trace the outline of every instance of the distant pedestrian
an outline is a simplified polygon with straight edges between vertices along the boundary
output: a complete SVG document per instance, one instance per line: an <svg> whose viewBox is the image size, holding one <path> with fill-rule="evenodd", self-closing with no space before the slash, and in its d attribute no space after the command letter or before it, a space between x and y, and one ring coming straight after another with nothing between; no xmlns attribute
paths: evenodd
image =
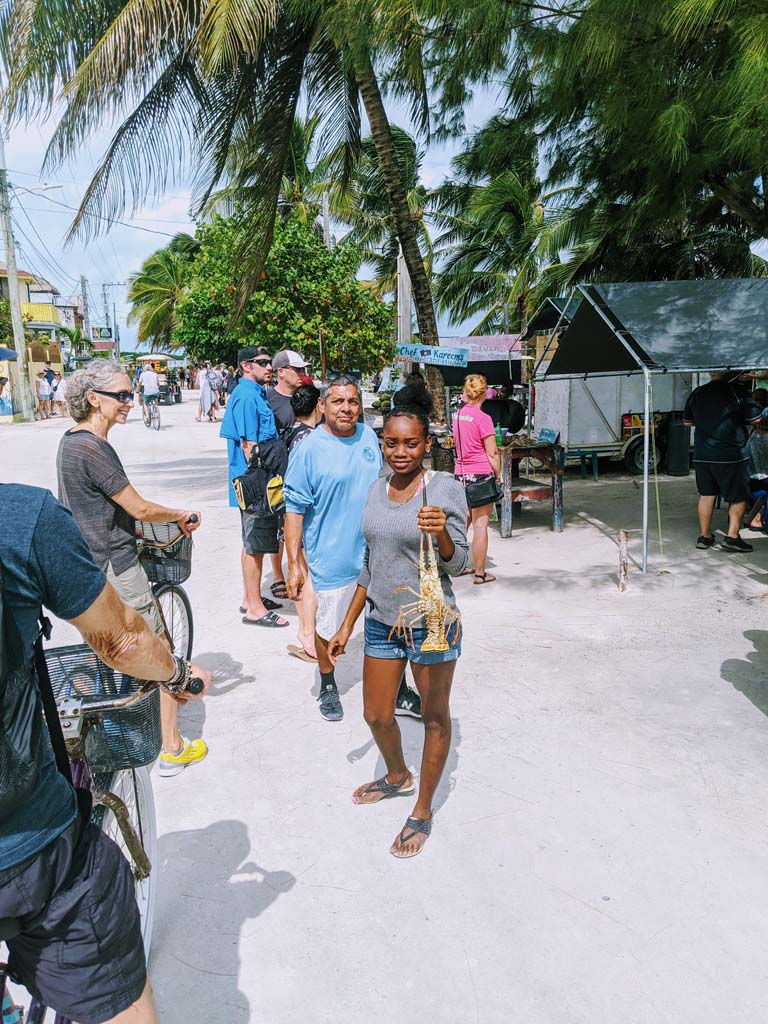
<svg viewBox="0 0 768 1024"><path fill-rule="evenodd" d="M52 400L55 404L58 415L62 416L66 415L66 387L65 382L60 373L56 371L54 378Z"/></svg>
<svg viewBox="0 0 768 1024"><path fill-rule="evenodd" d="M210 363L206 363L200 368L199 377L200 397L197 418L198 423L204 415L211 422L217 422L216 414L218 407L218 390L220 386L220 379L218 373L212 368Z"/></svg>
<svg viewBox="0 0 768 1024"><path fill-rule="evenodd" d="M220 436L227 440L228 450L229 503L231 507L239 507L232 483L233 478L240 476L247 470L254 445L278 438L273 414L265 398L265 385L272 380L272 362L267 349L246 345L238 354L238 363L242 373L240 382L235 389L225 411ZM276 554L278 550L278 515L263 515L245 510L241 511L243 599L240 610L245 624L271 628L282 628L289 625L288 621L275 614L275 609L281 607L280 603L269 601L269 606L261 594L264 554Z"/></svg>
<svg viewBox="0 0 768 1024"><path fill-rule="evenodd" d="M46 379L52 387L55 375L55 374L50 361L45 361L44 366L45 367L44 372Z"/></svg>
<svg viewBox="0 0 768 1024"><path fill-rule="evenodd" d="M36 389L36 395L40 414L42 419L48 419L51 414L52 388L44 371L40 371L37 376L35 381Z"/></svg>
<svg viewBox="0 0 768 1024"><path fill-rule="evenodd" d="M455 475L463 486L476 482L482 482L501 477L501 459L496 443L495 428L490 416L481 409L488 391L486 377L473 373L465 379L464 392L467 401L454 416L453 429L456 454ZM479 585L495 582L497 578L485 570L488 547L488 529L493 503L468 509L468 519L473 528L472 545L472 554L474 565L474 584Z"/></svg>
<svg viewBox="0 0 768 1024"><path fill-rule="evenodd" d="M181 366L178 372L179 383L180 389L184 389L186 378L186 372L185 367Z"/></svg>
<svg viewBox="0 0 768 1024"><path fill-rule="evenodd" d="M344 717L334 673L334 661L328 654L328 642L339 629L356 587L363 560L365 545L362 532L362 516L369 487L377 479L382 463L378 440L371 428L358 422L362 399L357 382L342 375L324 385L322 393L325 422L300 442L291 455L285 479L286 517L285 534L289 567L288 592L292 600L300 599L307 578L305 564L317 596L315 643L321 682L319 699L321 715L328 721L339 721ZM306 561L302 556L302 542Z"/></svg>
<svg viewBox="0 0 768 1024"><path fill-rule="evenodd" d="M754 549L740 537L740 529L750 495L747 442L750 427L768 415L768 410L761 408L741 382L742 375L737 373L718 372L710 374L711 381L695 389L686 402L683 421L694 428L694 462L698 494L698 513L700 533L695 547L704 551L716 544L711 528L716 500L719 495L729 503L728 531L721 543L722 549L730 553L749 553Z"/></svg>

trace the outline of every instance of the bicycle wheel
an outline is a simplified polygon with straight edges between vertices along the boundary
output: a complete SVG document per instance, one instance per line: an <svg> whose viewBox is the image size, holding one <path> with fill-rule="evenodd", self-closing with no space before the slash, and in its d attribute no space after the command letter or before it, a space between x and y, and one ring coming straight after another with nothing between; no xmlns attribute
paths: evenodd
<svg viewBox="0 0 768 1024"><path fill-rule="evenodd" d="M151 415L151 408L145 401L141 406L142 416L145 427L149 429L151 425L152 416Z"/></svg>
<svg viewBox="0 0 768 1024"><path fill-rule="evenodd" d="M152 428L158 432L160 428L160 414L158 405L154 402L152 405Z"/></svg>
<svg viewBox="0 0 768 1024"><path fill-rule="evenodd" d="M157 880L157 827L154 800L149 769L145 767L114 773L109 784L109 790L125 803L129 819L140 839L153 869L146 879L136 882L136 897L141 917L145 954L149 956L153 926ZM111 811L106 810L101 825L102 830L115 842L130 862L130 858L123 837L116 819Z"/></svg>
<svg viewBox="0 0 768 1024"><path fill-rule="evenodd" d="M173 643L173 648L176 655L185 659L191 658L193 638L193 620L191 607L187 594L181 586L174 584L167 583L158 585L153 588L154 595L160 607L165 624Z"/></svg>

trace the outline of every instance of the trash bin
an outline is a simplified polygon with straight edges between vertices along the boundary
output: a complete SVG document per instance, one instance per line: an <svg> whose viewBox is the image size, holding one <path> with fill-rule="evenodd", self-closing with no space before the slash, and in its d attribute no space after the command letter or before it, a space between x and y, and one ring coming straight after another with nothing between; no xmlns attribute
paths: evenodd
<svg viewBox="0 0 768 1024"><path fill-rule="evenodd" d="M667 474L674 476L687 476L690 472L690 429L681 419L669 420L667 438Z"/></svg>

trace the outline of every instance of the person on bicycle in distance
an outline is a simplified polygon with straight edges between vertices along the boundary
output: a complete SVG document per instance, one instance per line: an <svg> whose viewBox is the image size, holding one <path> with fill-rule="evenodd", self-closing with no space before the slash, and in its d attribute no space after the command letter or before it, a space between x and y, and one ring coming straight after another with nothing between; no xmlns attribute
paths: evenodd
<svg viewBox="0 0 768 1024"><path fill-rule="evenodd" d="M144 402L146 404L150 401L158 402L160 394L159 378L157 372L153 369L151 363L142 371L140 384Z"/></svg>
<svg viewBox="0 0 768 1024"><path fill-rule="evenodd" d="M107 440L109 432L116 423L124 424L133 405L129 379L120 363L95 359L69 377L67 391L67 407L76 424L62 436L57 455L59 500L71 511L89 546L93 557L123 601L141 613L155 633L164 636L165 628L145 572L138 560L135 521L175 522L186 536L200 526L201 516L188 510L168 508L145 499L130 484L117 453ZM207 756L207 746L202 739L188 740L179 732L177 705L167 694L161 692L162 750L159 761L159 775L172 776ZM193 514L197 516L197 522L189 522ZM145 370L141 377L144 381L149 371Z"/></svg>
<svg viewBox="0 0 768 1024"><path fill-rule="evenodd" d="M118 671L141 679L174 682L184 674L185 666L132 608L122 602L95 561L71 514L42 488L0 483L0 597L2 629L0 648L0 879L0 935L7 940L11 979L25 986L37 999L80 1024L155 1024L157 1018L147 973L131 868L113 841L78 812L75 791L57 768L45 729L34 667L33 651L43 606L74 625L99 657ZM210 685L210 673L191 665L192 674Z"/></svg>

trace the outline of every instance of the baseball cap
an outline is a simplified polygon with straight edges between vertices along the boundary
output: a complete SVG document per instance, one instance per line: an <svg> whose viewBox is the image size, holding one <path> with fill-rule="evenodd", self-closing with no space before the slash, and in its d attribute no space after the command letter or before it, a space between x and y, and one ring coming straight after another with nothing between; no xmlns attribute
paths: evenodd
<svg viewBox="0 0 768 1024"><path fill-rule="evenodd" d="M277 352L273 359L273 369L286 368L290 367L299 370L304 370L306 363L305 359L299 354L293 350L285 349Z"/></svg>
<svg viewBox="0 0 768 1024"><path fill-rule="evenodd" d="M268 351L265 347L248 345L240 349L238 353L238 364L255 359L259 357L266 357L270 355Z"/></svg>

